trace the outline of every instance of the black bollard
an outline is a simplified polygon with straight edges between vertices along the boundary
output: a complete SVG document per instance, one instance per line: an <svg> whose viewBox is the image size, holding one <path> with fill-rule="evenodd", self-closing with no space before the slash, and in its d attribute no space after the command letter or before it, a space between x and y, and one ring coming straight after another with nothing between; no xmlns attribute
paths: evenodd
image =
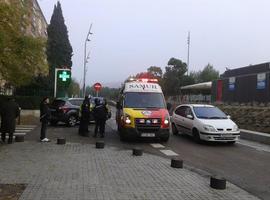
<svg viewBox="0 0 270 200"><path fill-rule="evenodd" d="M104 141L97 141L96 144L96 148L99 149L103 149L105 145Z"/></svg>
<svg viewBox="0 0 270 200"><path fill-rule="evenodd" d="M218 189L222 190L226 189L226 179L223 178L218 176L211 176L210 181L210 187L215 188L213 189Z"/></svg>
<svg viewBox="0 0 270 200"><path fill-rule="evenodd" d="M64 145L62 144L66 144L66 139L64 138L57 138L57 144Z"/></svg>
<svg viewBox="0 0 270 200"><path fill-rule="evenodd" d="M136 156L142 156L143 152L144 151L140 148L134 148L133 151L133 155Z"/></svg>
<svg viewBox="0 0 270 200"><path fill-rule="evenodd" d="M183 160L176 158L172 158L171 161L171 167L176 168L183 168Z"/></svg>
<svg viewBox="0 0 270 200"><path fill-rule="evenodd" d="M15 142L24 142L24 135L16 135L15 138Z"/></svg>

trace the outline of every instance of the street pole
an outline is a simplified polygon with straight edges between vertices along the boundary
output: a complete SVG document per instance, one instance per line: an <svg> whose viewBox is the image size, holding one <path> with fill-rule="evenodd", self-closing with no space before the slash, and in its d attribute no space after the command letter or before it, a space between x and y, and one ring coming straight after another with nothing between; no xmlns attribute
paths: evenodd
<svg viewBox="0 0 270 200"><path fill-rule="evenodd" d="M88 32L87 35L84 45L84 63L83 78L83 96L85 96L86 91L86 87L85 83L86 79L86 62L87 64L86 52L87 42L90 41L89 38L88 38L90 34L92 34L91 32L92 24L91 24Z"/></svg>
<svg viewBox="0 0 270 200"><path fill-rule="evenodd" d="M188 74L189 68L189 64L190 50L190 30L188 33L187 45L188 43L188 49L187 62L187 76Z"/></svg>
<svg viewBox="0 0 270 200"><path fill-rule="evenodd" d="M55 68L55 75L54 88L54 98L56 98L57 82L57 72L58 70L59 69Z"/></svg>

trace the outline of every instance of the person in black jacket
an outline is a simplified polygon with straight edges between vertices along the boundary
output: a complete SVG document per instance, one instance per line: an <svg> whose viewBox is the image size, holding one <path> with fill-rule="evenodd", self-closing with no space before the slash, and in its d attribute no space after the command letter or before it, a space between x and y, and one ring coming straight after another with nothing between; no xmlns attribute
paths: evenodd
<svg viewBox="0 0 270 200"><path fill-rule="evenodd" d="M99 99L96 98L95 101L95 106L93 110L93 112L95 120L95 130L94 137L98 137L97 136L98 131L103 139L105 132L105 125L108 113L108 109L107 108L105 105L100 103Z"/></svg>
<svg viewBox="0 0 270 200"><path fill-rule="evenodd" d="M20 112L18 104L16 103L14 98L10 97L9 96L7 102L5 102L1 109L1 138L4 143L6 139L6 133L10 134L9 135L8 144L12 144L13 140L13 134L15 131L16 122L16 118L18 117Z"/></svg>
<svg viewBox="0 0 270 200"><path fill-rule="evenodd" d="M51 141L46 137L46 132L47 126L51 116L49 106L49 98L47 97L45 97L42 101L40 105L40 114L41 130L40 141L43 142L47 142Z"/></svg>
<svg viewBox="0 0 270 200"><path fill-rule="evenodd" d="M89 123L90 111L90 102L88 97L86 95L82 105L81 106L80 111L81 115L80 122L79 131L79 135L86 136L88 136L88 131L89 133L88 127Z"/></svg>

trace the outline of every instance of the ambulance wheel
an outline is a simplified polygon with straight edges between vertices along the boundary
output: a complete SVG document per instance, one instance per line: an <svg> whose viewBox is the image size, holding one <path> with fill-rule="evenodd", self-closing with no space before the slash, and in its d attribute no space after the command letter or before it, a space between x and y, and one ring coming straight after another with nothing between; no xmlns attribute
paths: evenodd
<svg viewBox="0 0 270 200"><path fill-rule="evenodd" d="M169 138L169 134L168 136L162 137L160 138L162 142L168 142Z"/></svg>

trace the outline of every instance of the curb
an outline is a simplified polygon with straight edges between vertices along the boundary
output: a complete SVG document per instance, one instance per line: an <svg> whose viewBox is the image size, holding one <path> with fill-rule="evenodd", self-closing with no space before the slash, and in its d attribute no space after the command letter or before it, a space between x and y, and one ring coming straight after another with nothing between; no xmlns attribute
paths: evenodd
<svg viewBox="0 0 270 200"><path fill-rule="evenodd" d="M270 134L258 132L242 129L240 129L240 138L243 139L254 141L270 145Z"/></svg>

